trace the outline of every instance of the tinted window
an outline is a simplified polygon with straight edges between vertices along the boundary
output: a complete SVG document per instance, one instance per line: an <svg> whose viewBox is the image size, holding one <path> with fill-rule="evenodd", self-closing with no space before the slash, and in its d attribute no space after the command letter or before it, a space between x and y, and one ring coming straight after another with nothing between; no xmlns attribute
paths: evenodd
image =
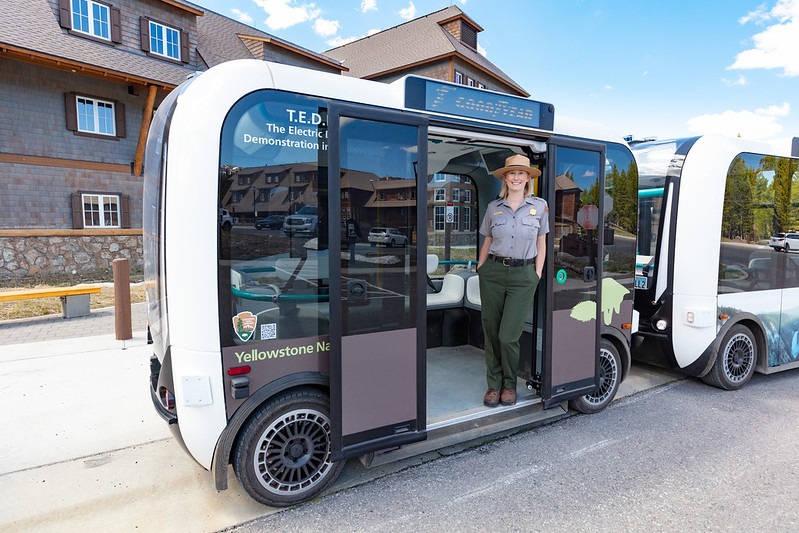
<svg viewBox="0 0 799 533"><path fill-rule="evenodd" d="M769 236L792 229L799 219L797 208L792 201L792 191L799 191L796 159L745 153L735 158L728 171L726 184L721 234L721 246L719 276L719 293L773 289L783 287L783 259L776 250L768 247ZM797 286L795 278L789 275L785 281L786 286Z"/></svg>
<svg viewBox="0 0 799 533"><path fill-rule="evenodd" d="M228 210L236 221L231 230L219 232L219 266L220 326L223 346L263 343L271 344L292 339L306 339L327 335L329 289L327 226L327 151L326 102L315 99L272 91L258 91L242 99L231 110L222 129L219 181L219 206ZM253 223L265 217L285 217L281 224L256 230Z"/></svg>
<svg viewBox="0 0 799 533"><path fill-rule="evenodd" d="M625 145L609 144L606 151L605 194L604 204L605 208L604 239L606 256L604 264L605 276L614 278L626 288L632 291L636 256L636 234L638 223L638 169L630 151Z"/></svg>

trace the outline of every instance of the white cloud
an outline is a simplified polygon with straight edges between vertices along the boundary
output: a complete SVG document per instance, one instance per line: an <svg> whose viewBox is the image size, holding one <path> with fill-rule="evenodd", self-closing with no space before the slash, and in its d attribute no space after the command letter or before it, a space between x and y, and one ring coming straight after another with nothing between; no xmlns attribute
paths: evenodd
<svg viewBox="0 0 799 533"><path fill-rule="evenodd" d="M334 21L318 18L314 22L314 31L319 35L323 37L329 37L337 33L340 26L338 21Z"/></svg>
<svg viewBox="0 0 799 533"><path fill-rule="evenodd" d="M417 11L415 5L411 1L407 8L401 9L398 13L401 18L407 20L415 19Z"/></svg>
<svg viewBox="0 0 799 533"><path fill-rule="evenodd" d="M367 35L370 36L378 33L383 30L377 29L370 29L369 31L368 29Z"/></svg>
<svg viewBox="0 0 799 533"><path fill-rule="evenodd" d="M732 80L725 78L721 78L721 80L725 85L730 86L741 86L749 84L747 80L743 75L740 75L737 80Z"/></svg>
<svg viewBox="0 0 799 533"><path fill-rule="evenodd" d="M753 111L746 110L738 111L727 110L719 114L708 114L695 117L687 121L688 129L698 134L720 134L730 136L739 136L750 139L772 139L782 132L783 128L779 122L780 118L790 115L790 104L786 102L779 106L771 106Z"/></svg>
<svg viewBox="0 0 799 533"><path fill-rule="evenodd" d="M246 13L239 10L239 9L234 8L230 10L236 17L238 21L247 24L251 25L254 21L253 17Z"/></svg>
<svg viewBox="0 0 799 533"><path fill-rule="evenodd" d="M349 37L345 38L336 36L335 38L325 41L326 44L332 48L334 48L345 45L351 42L353 42L361 38L356 36L354 37Z"/></svg>
<svg viewBox="0 0 799 533"><path fill-rule="evenodd" d="M377 5L376 0L362 0L361 3L360 10L363 14L369 11L377 11Z"/></svg>
<svg viewBox="0 0 799 533"><path fill-rule="evenodd" d="M797 51L799 47L799 0L779 0L771 11L766 11L762 6L757 10L748 14L739 20L742 24L752 21L766 25L765 30L752 36L754 47L738 54L735 61L728 69L753 69L757 68L774 69L782 69L784 76L799 76L799 55Z"/></svg>
<svg viewBox="0 0 799 533"><path fill-rule="evenodd" d="M767 10L767 4L761 4L757 9L748 13L744 16L739 19L739 23L743 25L753 20L756 24L761 24L765 20L769 19L769 13Z"/></svg>
<svg viewBox="0 0 799 533"><path fill-rule="evenodd" d="M292 5L294 0L253 0L268 16L264 22L271 30L279 30L288 28L297 24L312 20L319 16L321 10L317 9L315 3L304 4L300 5Z"/></svg>
<svg viewBox="0 0 799 533"><path fill-rule="evenodd" d="M613 87L611 85L607 84L603 86L603 89L608 90L613 90Z"/></svg>
<svg viewBox="0 0 799 533"><path fill-rule="evenodd" d="M477 49L478 53L485 57L487 57L487 53L485 48L478 42L477 45Z"/></svg>

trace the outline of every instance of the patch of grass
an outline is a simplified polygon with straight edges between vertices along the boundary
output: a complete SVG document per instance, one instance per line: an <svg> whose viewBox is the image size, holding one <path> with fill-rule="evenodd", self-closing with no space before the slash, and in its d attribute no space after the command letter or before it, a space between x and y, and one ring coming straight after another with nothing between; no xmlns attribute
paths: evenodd
<svg viewBox="0 0 799 533"><path fill-rule="evenodd" d="M55 297L7 302L0 302L0 320L35 317L53 314L58 314L62 313L60 298ZM90 294L90 308L95 309L114 306L114 286L101 286L100 294ZM0 288L0 292L26 288L51 288L75 285L74 284L39 284L31 285L19 284L15 287ZM131 303L137 303L145 301L145 290L143 284L131 285Z"/></svg>

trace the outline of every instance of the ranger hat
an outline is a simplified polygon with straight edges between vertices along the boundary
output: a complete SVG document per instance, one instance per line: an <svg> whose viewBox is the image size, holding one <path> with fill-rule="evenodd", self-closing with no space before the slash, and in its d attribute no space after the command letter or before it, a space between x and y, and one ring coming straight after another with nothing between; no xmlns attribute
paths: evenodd
<svg viewBox="0 0 799 533"><path fill-rule="evenodd" d="M506 173L513 170L522 170L528 173L531 178L536 178L541 175L541 171L530 166L530 161L528 157L518 154L514 154L505 159L505 166L494 171L493 174L496 178L503 179Z"/></svg>

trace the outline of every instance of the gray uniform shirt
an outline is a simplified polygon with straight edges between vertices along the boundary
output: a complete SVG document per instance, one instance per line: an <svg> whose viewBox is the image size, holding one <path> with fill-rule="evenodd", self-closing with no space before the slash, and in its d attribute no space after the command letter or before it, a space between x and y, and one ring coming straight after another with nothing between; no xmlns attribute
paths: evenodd
<svg viewBox="0 0 799 533"><path fill-rule="evenodd" d="M485 236L493 238L488 253L502 257L509 257L515 259L533 259L537 254L537 239L539 235L546 235L549 231L549 218L546 200L536 197L527 197L515 213L505 199L500 198L489 203L480 228L480 233Z"/></svg>

